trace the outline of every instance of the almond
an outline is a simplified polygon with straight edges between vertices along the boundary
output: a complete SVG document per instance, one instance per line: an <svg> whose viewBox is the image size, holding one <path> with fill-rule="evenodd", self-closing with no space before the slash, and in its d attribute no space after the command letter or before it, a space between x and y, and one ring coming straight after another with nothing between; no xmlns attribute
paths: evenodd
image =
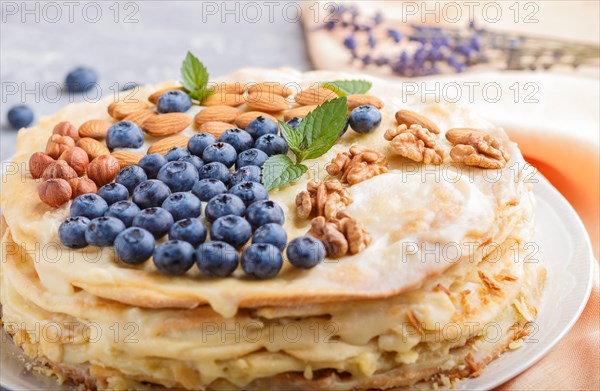
<svg viewBox="0 0 600 391"><path fill-rule="evenodd" d="M107 134L108 130L112 124L110 121L98 119L95 119L84 122L79 128L78 133L79 137L88 137L100 140L105 138Z"/></svg>
<svg viewBox="0 0 600 391"><path fill-rule="evenodd" d="M28 166L32 177L36 179L41 177L44 171L47 167L47 166L52 163L56 161L49 156L41 152L36 152L30 157Z"/></svg>
<svg viewBox="0 0 600 391"><path fill-rule="evenodd" d="M218 139L227 129L230 129L235 127L234 125L227 123L215 121L210 121L212 122L207 122L203 124L198 127L198 132L203 133L209 133Z"/></svg>
<svg viewBox="0 0 600 391"><path fill-rule="evenodd" d="M292 94L292 90L288 87L282 84L274 82L261 82L249 86L247 90L249 94L256 93L276 94L285 97L287 97Z"/></svg>
<svg viewBox="0 0 600 391"><path fill-rule="evenodd" d="M290 104L287 99L280 95L264 93L250 93L246 98L246 104L248 108L255 111L259 111L272 113L273 112L278 112L290 108Z"/></svg>
<svg viewBox="0 0 600 391"><path fill-rule="evenodd" d="M75 145L74 140L70 137L57 134L53 134L49 139L46 146L45 153L52 158L57 159L65 150L72 149Z"/></svg>
<svg viewBox="0 0 600 391"><path fill-rule="evenodd" d="M155 117L159 114L150 109L144 109L130 114L123 119L124 120L132 122L141 127L143 127L144 122L150 118Z"/></svg>
<svg viewBox="0 0 600 391"><path fill-rule="evenodd" d="M138 111L143 110L148 108L148 104L142 100L133 99L128 101L124 101L114 102L108 106L108 111L109 115L117 120L123 120L127 116Z"/></svg>
<svg viewBox="0 0 600 391"><path fill-rule="evenodd" d="M183 87L168 87L170 88L165 88L157 91L153 93L148 97L148 101L152 102L150 103L156 104L161 95L165 93L165 92L177 90L181 91L185 91Z"/></svg>
<svg viewBox="0 0 600 391"><path fill-rule="evenodd" d="M291 109L284 111L284 120L287 121L295 117L301 118L305 118L308 114L309 113L314 110L319 106L316 105L310 105L306 106L302 106Z"/></svg>
<svg viewBox="0 0 600 391"><path fill-rule="evenodd" d="M236 94L240 95L244 93L245 87L242 83L237 82L235 83L209 83L208 88L213 88L217 93Z"/></svg>
<svg viewBox="0 0 600 391"><path fill-rule="evenodd" d="M353 94L347 96L348 111L352 111L355 108L359 106L366 105L370 105L375 107L378 109L383 109L383 102L378 98L374 96L365 94Z"/></svg>
<svg viewBox="0 0 600 391"><path fill-rule="evenodd" d="M121 169L128 166L137 165L139 161L144 155L138 153L126 151L115 151L111 153L119 162Z"/></svg>
<svg viewBox="0 0 600 391"><path fill-rule="evenodd" d="M79 139L79 135L76 127L69 122L67 121L62 121L55 126L53 130L53 134L58 134L58 135L71 137L75 142Z"/></svg>
<svg viewBox="0 0 600 391"><path fill-rule="evenodd" d="M218 105L204 108L204 109L196 114L195 118L195 122L197 126L207 122L216 121L229 123L233 123L238 115L241 114L239 110L233 107L222 105Z"/></svg>
<svg viewBox="0 0 600 391"><path fill-rule="evenodd" d="M47 179L58 178L67 180L78 177L77 172L73 168L69 166L67 162L63 160L59 160L49 164L44 171L42 175L42 179L47 180Z"/></svg>
<svg viewBox="0 0 600 391"><path fill-rule="evenodd" d="M153 144L149 148L147 152L149 154L155 153L164 154L173 148L178 147L187 147L188 142L190 137L185 136L177 135L175 136L171 136L158 141Z"/></svg>
<svg viewBox="0 0 600 391"><path fill-rule="evenodd" d="M67 162L70 167L74 169L76 173L80 176L84 174L87 170L89 162L89 158L86 151L79 147L75 147L65 152L58 158Z"/></svg>
<svg viewBox="0 0 600 391"><path fill-rule="evenodd" d="M113 181L120 170L120 165L118 161L114 156L109 154L105 155L101 155L97 157L89 164L87 173L88 177L95 182L98 187L100 187Z"/></svg>
<svg viewBox="0 0 600 391"><path fill-rule="evenodd" d="M245 129L248 124L255 119L260 116L270 119L277 123L277 118L276 118L269 114L258 111L250 111L239 115L235 120L235 124L238 128Z"/></svg>
<svg viewBox="0 0 600 391"><path fill-rule="evenodd" d="M90 179L86 177L79 177L77 178L73 178L68 181L72 191L71 198L75 198L83 194L92 193L97 193L97 187L95 183Z"/></svg>
<svg viewBox="0 0 600 391"><path fill-rule="evenodd" d="M70 200L72 195L72 190L69 184L66 180L58 178L49 179L41 183L39 187L38 192L40 199L45 203L50 206L55 207L62 205Z"/></svg>
<svg viewBox="0 0 600 391"><path fill-rule="evenodd" d="M408 128L409 127L414 124L419 125L425 128L434 133L439 134L440 130L434 122L427 118L415 112L407 110L399 110L395 115L396 120L399 125L405 124Z"/></svg>
<svg viewBox="0 0 600 391"><path fill-rule="evenodd" d="M224 105L229 106L236 107L244 103L244 99L243 95L235 93L225 93L217 91L217 92L205 98L202 102L202 106L211 106Z"/></svg>
<svg viewBox="0 0 600 391"><path fill-rule="evenodd" d="M296 95L294 99L297 104L302 106L309 105L319 105L327 101L337 98L337 95L332 91L328 89L320 87L308 89L302 91Z"/></svg>
<svg viewBox="0 0 600 391"><path fill-rule="evenodd" d="M80 139L77 144L77 146L84 150L88 155L90 161L101 155L109 154L110 152L106 145L99 141L89 137L85 137Z"/></svg>
<svg viewBox="0 0 600 391"><path fill-rule="evenodd" d="M181 132L191 124L192 118L183 113L171 113L161 114L154 117L151 117L146 120L143 125L143 129L149 134L153 136L165 136L175 134Z"/></svg>

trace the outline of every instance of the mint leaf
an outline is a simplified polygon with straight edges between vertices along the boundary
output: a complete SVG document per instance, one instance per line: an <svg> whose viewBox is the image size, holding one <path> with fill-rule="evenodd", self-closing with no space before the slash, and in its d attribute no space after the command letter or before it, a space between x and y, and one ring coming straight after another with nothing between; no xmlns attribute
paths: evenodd
<svg viewBox="0 0 600 391"><path fill-rule="evenodd" d="M200 101L215 92L207 88L207 86L209 75L207 70L200 60L188 51L188 52L182 64L181 69L182 83L191 98Z"/></svg>
<svg viewBox="0 0 600 391"><path fill-rule="evenodd" d="M303 135L303 141L306 148L303 152L303 159L314 159L326 153L336 142L343 130L346 124L347 104L347 98L344 97L325 102L309 113L300 123L296 129L296 131Z"/></svg>
<svg viewBox="0 0 600 391"><path fill-rule="evenodd" d="M373 83L365 80L338 80L336 81L328 82L323 84L322 86L334 92L340 97L353 94L363 94L369 91Z"/></svg>
<svg viewBox="0 0 600 391"><path fill-rule="evenodd" d="M262 182L268 191L279 187L295 180L304 174L308 169L304 164L294 163L287 155L273 155L264 164L262 168Z"/></svg>
<svg viewBox="0 0 600 391"><path fill-rule="evenodd" d="M293 128L285 122L278 120L282 135L288 144L290 150L295 154L296 158L299 162L303 160L303 149L307 147L303 143L303 135L298 130Z"/></svg>

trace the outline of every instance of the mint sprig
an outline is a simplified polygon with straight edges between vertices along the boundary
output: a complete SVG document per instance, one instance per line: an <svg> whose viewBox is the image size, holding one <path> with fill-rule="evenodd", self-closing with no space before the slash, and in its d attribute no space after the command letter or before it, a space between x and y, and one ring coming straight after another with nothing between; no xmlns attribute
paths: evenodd
<svg viewBox="0 0 600 391"><path fill-rule="evenodd" d="M323 87L328 89L332 91L341 97L353 94L363 94L369 91L372 86L371 82L364 80L336 80L338 81L327 82L322 85Z"/></svg>
<svg viewBox="0 0 600 391"><path fill-rule="evenodd" d="M296 162L285 155L273 155L264 163L262 181L268 191L282 186L295 180L306 172L307 168L302 161L319 157L329 151L341 134L346 124L347 104L347 98L342 97L324 103L308 114L294 130L286 122L279 121L282 135L288 144L289 148L295 156Z"/></svg>
<svg viewBox="0 0 600 391"><path fill-rule="evenodd" d="M181 68L182 84L191 98L200 101L200 102L208 96L214 93L214 90L206 87L209 79L209 75L207 69L199 59L190 52L188 52L182 64Z"/></svg>

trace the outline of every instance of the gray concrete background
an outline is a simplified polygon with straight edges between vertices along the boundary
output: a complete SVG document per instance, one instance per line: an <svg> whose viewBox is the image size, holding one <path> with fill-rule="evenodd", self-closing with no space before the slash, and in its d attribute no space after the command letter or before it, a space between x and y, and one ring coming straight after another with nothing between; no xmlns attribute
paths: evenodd
<svg viewBox="0 0 600 391"><path fill-rule="evenodd" d="M2 1L0 31L0 77L2 89L0 116L0 160L4 161L14 153L16 131L9 128L6 118L7 111L15 104L25 103L32 107L37 118L51 114L73 101L81 101L85 97L69 95L58 90L69 70L80 65L90 66L100 74L99 86L103 94L112 94L115 89L128 82L151 83L179 78L179 67L188 49L203 61L211 75L218 76L245 66L273 67L289 66L302 70L311 69L305 45L296 2L276 1L267 2L219 1L145 1L40 2ZM93 90L86 99L95 100L97 91Z"/></svg>

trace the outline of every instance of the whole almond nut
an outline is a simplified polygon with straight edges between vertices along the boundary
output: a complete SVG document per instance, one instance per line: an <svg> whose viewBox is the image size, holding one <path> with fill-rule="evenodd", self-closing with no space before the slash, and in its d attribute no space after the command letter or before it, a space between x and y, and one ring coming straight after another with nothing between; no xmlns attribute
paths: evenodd
<svg viewBox="0 0 600 391"><path fill-rule="evenodd" d="M111 153L119 162L121 169L128 166L137 165L140 160L144 155L138 153L126 151L115 151Z"/></svg>
<svg viewBox="0 0 600 391"><path fill-rule="evenodd" d="M269 113L282 111L290 108L290 104L287 99L280 95L272 94L262 92L260 93L253 93L249 94L246 98L246 104L249 109L253 111L269 112Z"/></svg>
<svg viewBox="0 0 600 391"><path fill-rule="evenodd" d="M42 179L47 180L47 179L58 178L67 180L78 177L77 172L73 168L69 166L67 162L63 160L57 160L57 161L50 163L46 168L42 174Z"/></svg>
<svg viewBox="0 0 600 391"><path fill-rule="evenodd" d="M57 134L53 134L49 139L46 146L45 153L52 158L57 159L65 150L72 149L75 145L73 138Z"/></svg>
<svg viewBox="0 0 600 391"><path fill-rule="evenodd" d="M150 154L154 153L165 154L173 148L178 147L186 147L190 138L186 136L177 135L171 136L160 140L151 145L146 153Z"/></svg>
<svg viewBox="0 0 600 391"><path fill-rule="evenodd" d="M62 121L55 126L53 130L53 134L58 134L58 135L71 137L74 141L78 140L80 136L79 135L76 127L69 122L67 121Z"/></svg>
<svg viewBox="0 0 600 391"><path fill-rule="evenodd" d="M53 207L57 207L69 201L72 195L72 190L69 184L66 180L58 178L54 178L52 179L48 179L41 183L38 189L38 193L41 200L48 205Z"/></svg>
<svg viewBox="0 0 600 391"><path fill-rule="evenodd" d="M297 117L298 118L305 118L308 114L309 113L314 110L319 106L315 105L308 105L306 106L302 106L291 109L284 111L284 121L288 121L293 118Z"/></svg>
<svg viewBox="0 0 600 391"><path fill-rule="evenodd" d="M99 156L90 162L87 173L88 177L95 182L98 187L100 187L113 181L120 170L120 165L117 159L109 154Z"/></svg>
<svg viewBox="0 0 600 391"><path fill-rule="evenodd" d="M245 129L248 124L255 119L260 116L270 119L276 123L277 123L277 119L269 114L257 111L249 111L251 112L246 112L239 115L235 120L235 125L241 129Z"/></svg>
<svg viewBox="0 0 600 391"><path fill-rule="evenodd" d="M234 107L236 107L244 103L244 98L242 94L232 93L217 92L212 94L205 98L202 102L202 106L211 106L224 105Z"/></svg>
<svg viewBox="0 0 600 391"><path fill-rule="evenodd" d="M157 115L157 116L148 118L143 124L143 129L149 134L153 136L165 136L175 134L180 132L187 128L192 123L192 118L183 113L175 113L169 113Z"/></svg>
<svg viewBox="0 0 600 391"><path fill-rule="evenodd" d="M286 86L282 84L274 82L261 82L252 85L247 88L248 94L257 93L263 93L281 95L279 96L287 97L292 94L292 90Z"/></svg>
<svg viewBox="0 0 600 391"><path fill-rule="evenodd" d="M143 110L148 108L148 104L142 100L133 99L129 101L123 101L115 102L111 103L108 107L108 111L109 115L117 120L123 120L127 116L138 111Z"/></svg>
<svg viewBox="0 0 600 391"><path fill-rule="evenodd" d="M347 96L348 111L352 111L355 108L364 105L370 105L375 107L378 109L383 109L383 102L378 98L374 96L365 94L353 94Z"/></svg>
<svg viewBox="0 0 600 391"><path fill-rule="evenodd" d="M327 101L337 98L337 95L332 91L328 89L321 87L312 88L303 90L296 95L294 99L297 104L302 106L309 105L319 105Z"/></svg>
<svg viewBox="0 0 600 391"><path fill-rule="evenodd" d="M235 126L231 124L222 122L214 121L210 121L212 122L207 122L203 124L198 127L198 132L203 133L208 133L212 135L217 139L228 129L234 128Z"/></svg>
<svg viewBox="0 0 600 391"><path fill-rule="evenodd" d="M208 88L213 89L217 93L236 94L240 95L243 94L246 86L241 83L238 82L234 83L209 83Z"/></svg>
<svg viewBox="0 0 600 391"><path fill-rule="evenodd" d="M36 179L41 177L44 171L47 167L47 166L52 163L56 161L49 156L41 152L36 152L30 157L28 166L32 177Z"/></svg>
<svg viewBox="0 0 600 391"><path fill-rule="evenodd" d="M73 178L68 181L72 191L71 198L75 198L83 194L92 193L97 193L97 187L95 183L90 179L86 177L79 177L77 178Z"/></svg>
<svg viewBox="0 0 600 391"><path fill-rule="evenodd" d="M80 176L84 174L87 170L89 162L89 158L86 152L82 148L78 147L75 147L71 149L64 152L59 158L59 159L67 162L70 167L74 169L76 173Z"/></svg>
<svg viewBox="0 0 600 391"><path fill-rule="evenodd" d="M147 120L152 117L156 117L158 114L152 110L150 109L146 109L138 111L137 111L126 116L123 120L132 122L141 127L143 127L144 122Z"/></svg>
<svg viewBox="0 0 600 391"><path fill-rule="evenodd" d="M107 134L108 130L112 124L110 121L98 119L93 119L85 122L80 126L78 131L79 137L88 137L100 140L105 138Z"/></svg>
<svg viewBox="0 0 600 391"><path fill-rule="evenodd" d="M165 88L157 91L153 93L148 97L148 101L149 101L154 104L156 104L159 98L165 93L169 91L173 91L176 90L180 91L184 91L186 90L182 87L168 87L170 88Z"/></svg>
<svg viewBox="0 0 600 391"><path fill-rule="evenodd" d="M425 128L434 133L439 134L440 130L434 122L427 118L415 112L407 110L399 110L395 115L396 120L399 125L403 124L410 128L410 126L414 124L419 125Z"/></svg>
<svg viewBox="0 0 600 391"><path fill-rule="evenodd" d="M207 122L216 121L229 123L233 123L241 112L236 108L228 106L222 105L212 106L204 108L203 110L197 113L194 119L196 126L199 126Z"/></svg>
<svg viewBox="0 0 600 391"><path fill-rule="evenodd" d="M82 138L77 142L77 146L84 150L88 155L90 161L101 155L109 154L110 152L105 144L95 139L86 137L87 138Z"/></svg>

